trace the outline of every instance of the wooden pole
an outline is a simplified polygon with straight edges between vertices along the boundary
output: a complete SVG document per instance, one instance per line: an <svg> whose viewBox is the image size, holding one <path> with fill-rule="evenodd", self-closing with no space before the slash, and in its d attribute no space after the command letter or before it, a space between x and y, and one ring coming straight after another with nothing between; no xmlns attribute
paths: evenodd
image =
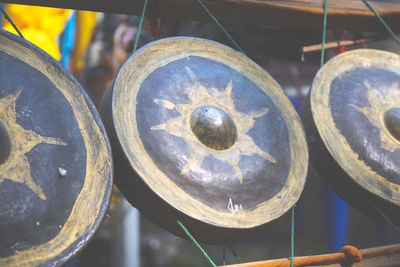
<svg viewBox="0 0 400 267"><path fill-rule="evenodd" d="M400 266L400 244L393 245L359 250L352 246L344 246L339 253L309 256L307 257L295 257L294 262L294 266L309 266L320 267L324 266L335 267L342 267L344 263L346 263L353 267L373 267L378 266L383 267L396 266ZM225 265L225 267L290 267L290 259L282 259L270 260L246 263L229 265Z"/></svg>
<svg viewBox="0 0 400 267"><path fill-rule="evenodd" d="M204 3L222 23L239 24L252 24L302 28L320 28L323 14L322 1L318 0L224 0L205 0ZM372 12L359 0L337 0L328 2L328 28L363 30L379 30L384 29ZM143 5L143 0L115 0L111 1L79 0L0 0L1 2L75 9L135 15L139 15ZM163 18L189 20L211 21L209 17L196 1L190 0L150 0L149 5L159 4L159 16ZM370 0L370 3L395 32L400 30L400 3L388 2L382 2Z"/></svg>

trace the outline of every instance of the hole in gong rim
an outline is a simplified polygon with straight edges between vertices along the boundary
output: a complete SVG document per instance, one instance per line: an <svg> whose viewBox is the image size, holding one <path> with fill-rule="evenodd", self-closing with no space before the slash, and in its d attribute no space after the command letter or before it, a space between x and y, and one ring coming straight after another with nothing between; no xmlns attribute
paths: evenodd
<svg viewBox="0 0 400 267"><path fill-rule="evenodd" d="M233 120L226 112L219 108L215 106L209 105L206 105L195 108L190 115L190 126L194 134L200 142L209 148L216 150L224 150L232 147L237 139L237 129L235 124Z"/></svg>
<svg viewBox="0 0 400 267"><path fill-rule="evenodd" d="M11 141L9 136L7 130L2 122L0 122L0 165L4 163L8 158L10 154L11 150Z"/></svg>
<svg viewBox="0 0 400 267"><path fill-rule="evenodd" d="M395 108L391 108L384 112L384 123L386 128L390 133L396 140L400 141L400 107L393 107Z"/></svg>

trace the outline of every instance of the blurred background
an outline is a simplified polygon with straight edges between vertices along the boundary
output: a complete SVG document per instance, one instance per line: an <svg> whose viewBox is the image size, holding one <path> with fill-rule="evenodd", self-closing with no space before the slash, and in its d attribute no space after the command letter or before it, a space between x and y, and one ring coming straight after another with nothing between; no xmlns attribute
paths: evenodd
<svg viewBox="0 0 400 267"><path fill-rule="evenodd" d="M4 8L25 37L55 58L77 78L98 108L104 92L121 65L132 52L134 41L138 32L139 17L83 11L5 4ZM169 266L207 266L208 262L192 242L177 237L159 228L150 222L128 203L115 187L111 204L101 227L87 247L65 266L71 267L80 266L128 266L132 267ZM360 249L398 243L400 235L388 225L369 218L348 206L333 194L320 179L311 166L306 186L295 210L295 255L300 256L338 252L343 245L350 244ZM313 52L303 52L303 48L322 43L322 30L285 28L264 26L224 25L228 31L249 57L261 66L278 81L295 108L299 113L305 97L320 66L320 49ZM269 224L268 229L261 235L239 243L223 245L202 245L216 264L244 262L290 257L290 213ZM229 40L214 23L163 19L158 18L157 11L153 9L147 14L140 34L139 47L158 39L174 36L189 36L210 39L233 47ZM383 30L379 32L327 31L327 42L337 44L335 48L326 50L326 60L344 51L360 48L375 48L400 53L399 47ZM2 29L16 33L11 24L2 16ZM354 40L356 45L348 46L340 45L343 40Z"/></svg>

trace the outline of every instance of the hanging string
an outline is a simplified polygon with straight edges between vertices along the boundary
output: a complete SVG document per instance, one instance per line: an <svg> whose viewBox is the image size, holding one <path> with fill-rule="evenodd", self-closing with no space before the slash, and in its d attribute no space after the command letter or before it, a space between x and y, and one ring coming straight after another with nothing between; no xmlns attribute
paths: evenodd
<svg viewBox="0 0 400 267"><path fill-rule="evenodd" d="M239 51L243 54L245 54L245 53L238 44L233 38L226 30L223 26L211 12L205 5L201 0L197 0L198 2L201 6L216 24L220 29L232 43L236 48ZM241 259L240 258L233 248L230 245L228 246L235 258L238 263L241 263ZM225 245L223 248L223 265L227 264L226 263L225 252Z"/></svg>
<svg viewBox="0 0 400 267"><path fill-rule="evenodd" d="M241 263L241 259L240 258L231 245L228 245L228 246L235 258L237 262L237 263Z"/></svg>
<svg viewBox="0 0 400 267"><path fill-rule="evenodd" d="M178 225L180 226L185 233L193 242L200 250L213 267L217 267L215 264L208 255L203 249L193 236L192 236L185 226L178 220L177 221ZM145 2L143 8L139 25L138 30L135 41L133 50L133 54L137 49L137 47L141 31L147 6L148 0L145 0Z"/></svg>
<svg viewBox="0 0 400 267"><path fill-rule="evenodd" d="M201 0L197 0L202 7L211 18L232 43L236 48L239 51L243 54L245 54L244 52L238 44L217 19L205 5ZM190 238L201 251L211 264L212 266L216 266L207 254L201 247L198 243L185 227L178 219L177 222L181 227L184 231ZM230 245L229 247L231 251L238 263L241 263L241 260L238 255ZM224 245L223 250L223 265L225 265L226 264L225 247Z"/></svg>
<svg viewBox="0 0 400 267"><path fill-rule="evenodd" d="M295 206L293 206L291 210L291 254L290 263L290 267L293 267L294 259L294 226L295 222L294 218L295 212Z"/></svg>
<svg viewBox="0 0 400 267"><path fill-rule="evenodd" d="M161 28L161 20L159 17L159 12L162 2L162 0L155 0L155 4L151 7L149 16L150 18L150 24L148 25L144 25L142 28L149 31L152 35L152 39L153 41L159 39L161 35L165 35L166 34L166 30Z"/></svg>
<svg viewBox="0 0 400 267"><path fill-rule="evenodd" d="M215 264L204 250L196 240L190 233L184 225L178 220L177 221L178 225L180 226L185 233L193 242L200 250L213 267L218 267Z"/></svg>
<svg viewBox="0 0 400 267"><path fill-rule="evenodd" d="M226 257L225 246L222 246L222 265L225 266L227 262L226 261Z"/></svg>
<svg viewBox="0 0 400 267"><path fill-rule="evenodd" d="M144 16L146 11L148 0L145 0L141 16L139 25L137 34L135 39L134 48L133 46L133 51L132 53L136 52L140 35L144 19Z"/></svg>
<svg viewBox="0 0 400 267"><path fill-rule="evenodd" d="M243 50L241 48L228 32L225 29L222 25L206 6L204 4L201 0L197 0L202 7L208 14L217 25L223 32L227 37L241 53L245 54Z"/></svg>
<svg viewBox="0 0 400 267"><path fill-rule="evenodd" d="M340 41L340 40L336 31L337 30L332 30L334 31L331 31L333 35L333 37L336 42L338 46L339 48L341 44ZM343 37L343 35L341 39L345 39Z"/></svg>
<svg viewBox="0 0 400 267"><path fill-rule="evenodd" d="M396 226L393 222L381 209L376 206L377 205L372 204L372 205L380 214L397 232L400 232L400 228Z"/></svg>
<svg viewBox="0 0 400 267"><path fill-rule="evenodd" d="M335 53L338 54L348 51L348 47L347 49L346 45L341 44L341 43L340 39L344 40L346 39L346 31L343 31L341 38L339 39L337 34L336 31L333 31L333 36L338 46L338 47L334 49Z"/></svg>
<svg viewBox="0 0 400 267"><path fill-rule="evenodd" d="M326 34L327 14L327 7L328 1L326 0L324 0L324 8L323 27L322 42L321 57L320 66L322 67L324 63L325 47ZM293 207L292 210L291 215L292 219L291 230L291 252L290 267L293 267L294 257L294 223L295 207Z"/></svg>
<svg viewBox="0 0 400 267"><path fill-rule="evenodd" d="M374 14L384 26L386 29L392 36L399 45L400 45L400 40L399 38L391 29L386 23L383 19L378 13L367 1L368 0L362 0L363 2Z"/></svg>
<svg viewBox="0 0 400 267"><path fill-rule="evenodd" d="M392 36L399 45L400 45L400 40L398 37L391 29L383 19L378 13L366 0L362 0L365 5L369 8L384 26L386 29ZM384 212L376 206L374 204L373 206L380 214L396 231L400 232L400 228L396 226Z"/></svg>
<svg viewBox="0 0 400 267"><path fill-rule="evenodd" d="M0 10L4 16L10 23L19 35L21 37L25 39L24 37L17 27L13 22L11 18L10 18L2 7L0 7Z"/></svg>
<svg viewBox="0 0 400 267"><path fill-rule="evenodd" d="M327 5L328 1L326 0L324 0L324 10L323 27L322 45L321 54L321 64L320 62L321 67L322 67L324 63L325 45L326 33L327 15Z"/></svg>

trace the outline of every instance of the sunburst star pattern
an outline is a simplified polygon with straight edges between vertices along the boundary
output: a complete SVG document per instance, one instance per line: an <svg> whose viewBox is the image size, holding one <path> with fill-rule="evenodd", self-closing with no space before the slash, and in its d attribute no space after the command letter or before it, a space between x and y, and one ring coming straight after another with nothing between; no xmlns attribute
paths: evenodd
<svg viewBox="0 0 400 267"><path fill-rule="evenodd" d="M381 130L380 131L381 148L391 152L400 147L399 142L387 131L385 126L383 113L387 110L393 107L398 107L400 103L400 92L397 82L393 83L391 87L386 94L382 94L380 91L372 89L371 85L366 81L363 82L368 91L367 95L370 106L360 107L354 105L350 105L360 112L376 127Z"/></svg>
<svg viewBox="0 0 400 267"><path fill-rule="evenodd" d="M58 145L68 145L63 141L57 138L45 137L40 135L30 130L25 129L16 122L16 110L15 112L16 101L21 92L20 90L16 95L12 94L0 99L0 121L5 127L11 142L11 147L9 156L3 164L0 164L0 185L6 178L17 183L22 183L29 187L37 196L43 200L47 199L41 187L34 182L31 175L30 164L25 154L29 152L32 148L41 143L44 143Z"/></svg>
<svg viewBox="0 0 400 267"><path fill-rule="evenodd" d="M188 144L190 155L182 169L180 174L184 174L193 169L200 168L203 161L207 156L211 155L215 158L231 165L240 183L243 183L243 176L239 166L241 156L257 154L266 160L275 163L276 161L273 156L259 148L254 142L251 136L247 134L254 127L255 119L264 116L269 112L269 108L263 108L247 114L239 112L235 108L231 94L233 85L232 81L230 81L224 91L220 91L215 88L209 88L208 90L200 83L195 75L189 67L185 68L193 84L188 93L189 104L175 104L170 101L161 99L156 99L153 101L167 109L177 111L180 115L169 120L164 123L151 127L152 130L163 130L172 135L183 138ZM198 107L205 105L209 105L217 107L225 111L232 118L236 125L238 137L233 146L228 149L218 151L209 148L200 143L192 131L190 125L190 116L192 111Z"/></svg>

